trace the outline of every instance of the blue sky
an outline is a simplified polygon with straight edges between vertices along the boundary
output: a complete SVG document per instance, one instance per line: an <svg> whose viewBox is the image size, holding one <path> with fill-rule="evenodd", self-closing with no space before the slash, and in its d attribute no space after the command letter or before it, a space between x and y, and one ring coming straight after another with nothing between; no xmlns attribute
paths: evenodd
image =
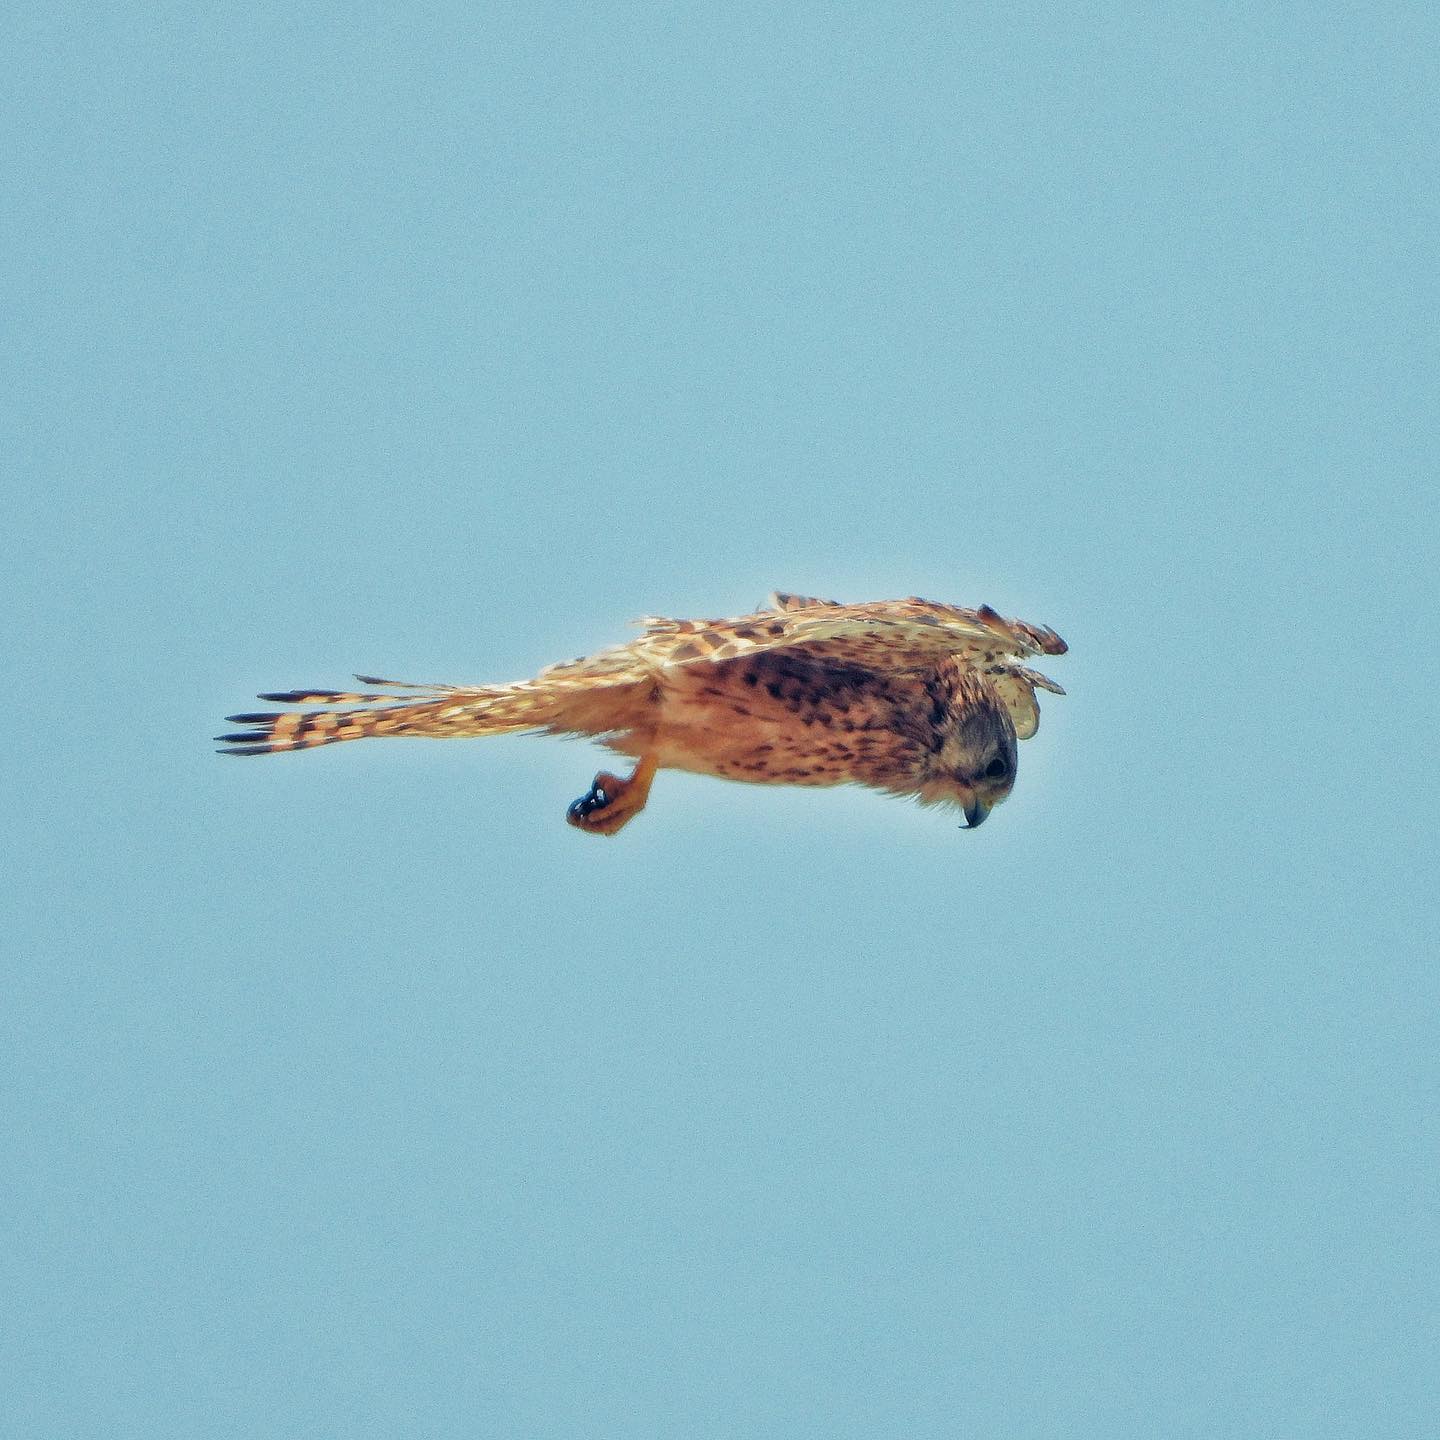
<svg viewBox="0 0 1440 1440"><path fill-rule="evenodd" d="M1418 1436L1438 1431L1435 569L1437 23L1430 6L723 6L506 6L44 6L9 16L3 154L6 675L3 1282L6 1433L162 1436ZM776 586L852 600L920 594L1051 623L1071 642L1010 802L980 831L869 793L769 790L664 774L645 815L610 843L561 823L598 757L558 741L359 745L239 765L214 757L209 737L259 689L343 683L353 669L419 680L504 680L622 637L632 616L734 614Z"/></svg>

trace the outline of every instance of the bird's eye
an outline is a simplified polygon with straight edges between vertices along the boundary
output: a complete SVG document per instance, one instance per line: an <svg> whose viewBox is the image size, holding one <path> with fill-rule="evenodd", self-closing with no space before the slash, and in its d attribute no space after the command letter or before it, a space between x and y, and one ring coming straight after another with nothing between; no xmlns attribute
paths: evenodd
<svg viewBox="0 0 1440 1440"><path fill-rule="evenodd" d="M997 779L1004 778L1008 772L1007 762L1002 757L996 757L989 764L983 773L986 778Z"/></svg>

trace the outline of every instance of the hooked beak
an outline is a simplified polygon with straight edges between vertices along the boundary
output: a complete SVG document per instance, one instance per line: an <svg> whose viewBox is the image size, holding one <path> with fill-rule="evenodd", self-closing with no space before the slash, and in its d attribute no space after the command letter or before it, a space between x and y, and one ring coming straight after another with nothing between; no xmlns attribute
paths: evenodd
<svg viewBox="0 0 1440 1440"><path fill-rule="evenodd" d="M991 807L987 805L976 796L969 803L964 806L964 813L967 824L962 829L973 829L982 824L990 812Z"/></svg>

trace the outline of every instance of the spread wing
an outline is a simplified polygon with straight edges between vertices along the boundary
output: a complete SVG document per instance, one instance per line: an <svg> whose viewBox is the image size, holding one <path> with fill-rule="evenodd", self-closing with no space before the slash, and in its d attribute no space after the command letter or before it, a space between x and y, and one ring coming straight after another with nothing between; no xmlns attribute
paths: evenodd
<svg viewBox="0 0 1440 1440"><path fill-rule="evenodd" d="M1067 646L1052 629L1004 618L988 606L972 610L917 599L849 605L778 594L773 597L775 608L731 619L681 620L648 617L641 622L646 633L631 649L661 664L727 660L764 650L803 647L806 651L884 672L925 669L946 656L958 656L981 668L1014 657L1065 653Z"/></svg>
<svg viewBox="0 0 1440 1440"><path fill-rule="evenodd" d="M642 621L646 633L629 648L630 654L662 670L669 666L730 660L765 651L790 649L813 659L894 674L927 670L946 657L954 657L986 674L1009 710L1020 739L1033 735L1038 724L1035 687L1063 694L1058 684L1016 662L1037 654L1064 655L1066 644L1052 629L1002 617L989 606L966 609L911 597L905 600L851 605L779 593L771 597L771 608L746 616L721 620L674 620L652 617Z"/></svg>
<svg viewBox="0 0 1440 1440"><path fill-rule="evenodd" d="M641 636L630 642L545 668L533 679L500 686L417 686L359 676L362 684L384 688L365 692L313 690L263 694L262 699L288 705L332 707L323 711L259 712L228 717L248 729L219 737L234 755L264 754L374 735L457 737L525 730L599 734L627 729L670 667L719 662L771 651L790 650L818 662L891 674L924 671L946 657L957 657L985 673L1010 712L1019 738L1028 738L1038 725L1035 686L1063 695L1060 686L1015 661L1038 653L1064 654L1067 646L1053 630L1003 618L987 606L969 610L917 599L854 605L780 593L771 597L771 608L731 619L695 620L645 619Z"/></svg>

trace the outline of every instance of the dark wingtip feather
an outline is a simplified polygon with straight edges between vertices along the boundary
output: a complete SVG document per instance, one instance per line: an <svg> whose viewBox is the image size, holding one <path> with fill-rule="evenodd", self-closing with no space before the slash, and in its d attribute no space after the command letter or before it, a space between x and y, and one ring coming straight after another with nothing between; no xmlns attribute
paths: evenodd
<svg viewBox="0 0 1440 1440"><path fill-rule="evenodd" d="M327 690L302 690L283 692L262 693L256 697L267 702L284 704L307 703L318 703L324 700L338 698L346 692Z"/></svg>
<svg viewBox="0 0 1440 1440"><path fill-rule="evenodd" d="M243 725L268 725L278 717L274 714L267 712L254 712L229 715L224 717L228 723Z"/></svg>

